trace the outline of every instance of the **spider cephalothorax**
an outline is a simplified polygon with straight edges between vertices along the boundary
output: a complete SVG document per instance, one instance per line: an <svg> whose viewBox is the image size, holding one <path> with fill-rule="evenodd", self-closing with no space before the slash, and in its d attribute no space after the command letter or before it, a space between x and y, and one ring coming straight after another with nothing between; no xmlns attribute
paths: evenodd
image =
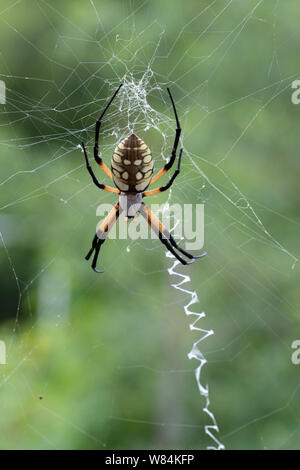
<svg viewBox="0 0 300 470"><path fill-rule="evenodd" d="M116 187L121 191L134 193L144 191L149 186L153 170L153 162L151 152L148 146L138 137L134 134L132 134L122 141L116 148L112 157L111 167L113 179Z"/></svg>
<svg viewBox="0 0 300 470"><path fill-rule="evenodd" d="M180 150L177 168L167 184L154 190L146 191L147 187L155 182L171 168L175 161L181 130L174 102L170 90L168 91L177 124L174 143L170 159L158 173L153 177L153 161L149 147L137 136L132 134L117 145L112 157L111 172L98 153L99 132L103 116L121 88L122 83L116 91L106 106L96 123L94 151L94 158L101 168L114 182L115 188L99 183L90 165L84 143L82 143L87 169L91 176L95 185L99 188L119 195L119 200L99 227L93 240L91 249L86 256L87 261L93 253L92 269L97 272L96 265L100 249L112 227L122 212L129 218L134 218L138 213L142 215L167 249L184 265L190 264L197 258L203 257L206 253L196 256L192 255L179 246L169 232L141 199L169 189L180 171L182 148ZM187 257L190 261L185 260L177 251Z"/></svg>

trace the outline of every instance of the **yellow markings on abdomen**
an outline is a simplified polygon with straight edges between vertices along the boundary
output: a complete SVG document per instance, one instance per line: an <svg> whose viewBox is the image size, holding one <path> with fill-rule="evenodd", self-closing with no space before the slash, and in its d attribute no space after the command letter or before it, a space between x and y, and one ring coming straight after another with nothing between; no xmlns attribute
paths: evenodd
<svg viewBox="0 0 300 470"><path fill-rule="evenodd" d="M121 175L120 175L119 171L115 170L117 169L112 168L112 171L114 175L118 178L120 178Z"/></svg>
<svg viewBox="0 0 300 470"><path fill-rule="evenodd" d="M150 149L140 138L133 134L125 139L116 147L112 157L111 168L114 182L116 187L121 191L136 192L141 192L149 185L153 171L153 162Z"/></svg>
<svg viewBox="0 0 300 470"><path fill-rule="evenodd" d="M122 157L116 153L114 153L113 156L113 160L117 163L121 163L122 161Z"/></svg>
<svg viewBox="0 0 300 470"><path fill-rule="evenodd" d="M151 154L149 154L143 158L143 162L145 163L149 163L152 159L152 158Z"/></svg>
<svg viewBox="0 0 300 470"><path fill-rule="evenodd" d="M114 169L121 173L124 171L124 170L123 166L119 165L118 165L115 163L113 161L111 166L113 170Z"/></svg>
<svg viewBox="0 0 300 470"><path fill-rule="evenodd" d="M149 183L149 181L147 180L135 185L135 188L137 192L140 192L145 190Z"/></svg>
<svg viewBox="0 0 300 470"><path fill-rule="evenodd" d="M144 174L145 173L149 170L152 170L153 168L153 164L151 161L151 163L147 165L143 165L141 168L141 170Z"/></svg>
<svg viewBox="0 0 300 470"><path fill-rule="evenodd" d="M146 173L144 174L144 178L147 179L151 176L152 172L152 169L150 170Z"/></svg>
<svg viewBox="0 0 300 470"><path fill-rule="evenodd" d="M129 189L129 185L124 183L120 180L116 180L118 181L116 182L115 183L119 190L120 189L122 191L128 191Z"/></svg>

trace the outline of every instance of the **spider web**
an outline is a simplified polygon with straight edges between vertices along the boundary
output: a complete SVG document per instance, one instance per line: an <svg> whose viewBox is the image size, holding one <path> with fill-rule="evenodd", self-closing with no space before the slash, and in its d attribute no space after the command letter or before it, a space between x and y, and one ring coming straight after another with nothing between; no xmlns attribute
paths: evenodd
<svg viewBox="0 0 300 470"><path fill-rule="evenodd" d="M59 6L47 1L32 1L32 15L29 19L24 1L7 2L0 12L2 44L14 44L14 49L1 49L1 80L5 81L7 101L1 108L1 219L3 306L0 340L6 340L7 366L0 365L0 384L5 413L2 423L3 448L240 448L298 448L300 416L296 406L299 387L297 367L291 363L290 343L300 335L297 312L297 247L299 223L293 210L294 194L289 205L279 195L287 189L281 179L290 178L292 188L297 144L296 109L290 103L291 82L300 76L297 67L297 39L288 35L299 8L294 0L287 7L282 1L242 1L172 2L172 16L169 3L120 1L114 10L108 3L90 0L83 9L68 1ZM94 275L83 258L89 247L97 221L96 210L99 203L113 203L113 196L96 190L86 173L79 143L84 141L92 158L95 120L119 84L124 83L101 127L100 150L107 164L117 143L134 131L151 147L157 171L170 155L176 128L166 88L171 87L183 131L181 141L184 151L182 171L171 190L153 201L162 203L160 216L174 203L205 203L205 249L209 256L184 269L153 240L109 240L100 254L105 277ZM18 427L18 442L13 434ZM100 182L106 177L98 172Z"/></svg>

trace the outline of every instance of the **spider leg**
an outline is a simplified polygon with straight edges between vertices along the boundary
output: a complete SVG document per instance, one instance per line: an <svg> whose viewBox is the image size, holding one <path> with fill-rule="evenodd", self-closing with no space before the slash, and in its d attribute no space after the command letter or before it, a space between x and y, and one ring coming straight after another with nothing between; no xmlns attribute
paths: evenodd
<svg viewBox="0 0 300 470"><path fill-rule="evenodd" d="M166 185L156 189L144 192L142 194L143 197L152 195L165 191L170 188L176 178L180 172L180 170L182 154L183 149L181 147L177 167L173 175L170 179L168 183Z"/></svg>
<svg viewBox="0 0 300 470"><path fill-rule="evenodd" d="M177 149L181 133L181 129L176 109L174 101L171 93L169 88L167 88L168 93L171 101L175 117L177 128L176 126L175 138L171 155L170 159L158 173L151 179L150 184L151 185L167 172L172 166L176 158Z"/></svg>
<svg viewBox="0 0 300 470"><path fill-rule="evenodd" d="M98 273L102 273L105 271L101 271L96 269L97 261L99 254L101 246L104 242L104 240L100 240L96 234L93 240L92 246L88 253L85 257L86 260L89 260L94 250L95 252L91 266L94 271Z"/></svg>
<svg viewBox="0 0 300 470"><path fill-rule="evenodd" d="M146 220L149 225L159 238L160 240L166 247L181 263L185 265L190 264L194 262L195 258L199 258L205 256L206 253L199 255L195 256L189 253L180 247L176 242L173 237L160 221L143 202L141 207L140 212ZM180 256L174 249L175 248L184 255L192 261L187 261Z"/></svg>
<svg viewBox="0 0 300 470"><path fill-rule="evenodd" d="M87 259L88 261L91 256L97 245L98 240L99 240L97 235L95 235L93 240L91 249L89 251L85 257L86 261Z"/></svg>
<svg viewBox="0 0 300 470"><path fill-rule="evenodd" d="M207 255L207 253L205 252L201 254L197 255L193 255L190 253L186 251L178 245L172 235L169 232L169 240L173 247L175 248L187 257L187 258L192 259L196 259L201 258Z"/></svg>
<svg viewBox="0 0 300 470"><path fill-rule="evenodd" d="M193 263L195 261L194 258L189 261L187 261L184 259L179 255L176 252L173 248L172 246L164 236L162 232L159 232L159 238L160 240L166 247L177 259L179 261L184 265L188 265Z"/></svg>
<svg viewBox="0 0 300 470"><path fill-rule="evenodd" d="M100 129L102 120L107 110L118 93L123 84L120 84L119 86L106 106L99 117L96 122L95 133L94 155L95 160L99 165L104 172L112 179L112 175L111 172L102 159L98 154L99 138Z"/></svg>
<svg viewBox="0 0 300 470"><path fill-rule="evenodd" d="M102 243L103 245L104 240L99 240L95 249L95 253L92 264L91 266L94 271L94 272L98 273L102 273L105 271L101 270L97 270L96 267L99 254Z"/></svg>
<svg viewBox="0 0 300 470"><path fill-rule="evenodd" d="M97 187L103 190L111 192L118 194L120 194L120 191L117 189L103 184L99 182L94 173L89 163L87 154L85 146L83 142L82 143L81 145L84 153L86 163L86 167L88 171L91 176L94 183Z"/></svg>
<svg viewBox="0 0 300 470"><path fill-rule="evenodd" d="M91 267L95 272L99 273L103 273L105 271L100 271L96 269L97 262L100 250L102 245L107 237L109 232L117 220L121 212L118 202L112 209L105 219L104 219L96 233L93 240L91 248L88 253L85 257L86 260L89 260L94 251L95 251Z"/></svg>

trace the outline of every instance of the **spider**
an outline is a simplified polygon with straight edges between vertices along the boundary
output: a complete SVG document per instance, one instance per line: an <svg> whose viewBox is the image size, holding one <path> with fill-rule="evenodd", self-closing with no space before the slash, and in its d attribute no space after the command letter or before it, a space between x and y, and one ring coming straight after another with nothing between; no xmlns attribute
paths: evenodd
<svg viewBox="0 0 300 470"><path fill-rule="evenodd" d="M119 199L98 229L93 239L91 248L85 258L88 261L94 252L91 268L98 273L104 272L96 269L98 257L101 247L107 237L110 230L122 212L125 212L126 220L136 218L137 214L141 214L166 248L184 265L191 264L197 258L203 257L206 253L195 256L189 253L179 246L173 237L142 200L143 198L168 190L172 185L180 170L183 148L180 149L177 167L174 173L166 185L146 192L147 187L155 182L169 170L175 162L181 129L174 101L169 88L167 89L173 109L177 126L174 143L170 159L157 174L153 177L153 162L150 149L138 136L132 134L117 145L112 157L111 170L107 167L98 153L99 134L102 120L104 116L123 84L120 84L96 122L94 152L95 161L106 174L114 182L115 188L100 183L96 177L89 163L85 143L81 144L85 159L87 169L95 185L99 188L119 195ZM178 254L175 249L190 260L188 261Z"/></svg>

